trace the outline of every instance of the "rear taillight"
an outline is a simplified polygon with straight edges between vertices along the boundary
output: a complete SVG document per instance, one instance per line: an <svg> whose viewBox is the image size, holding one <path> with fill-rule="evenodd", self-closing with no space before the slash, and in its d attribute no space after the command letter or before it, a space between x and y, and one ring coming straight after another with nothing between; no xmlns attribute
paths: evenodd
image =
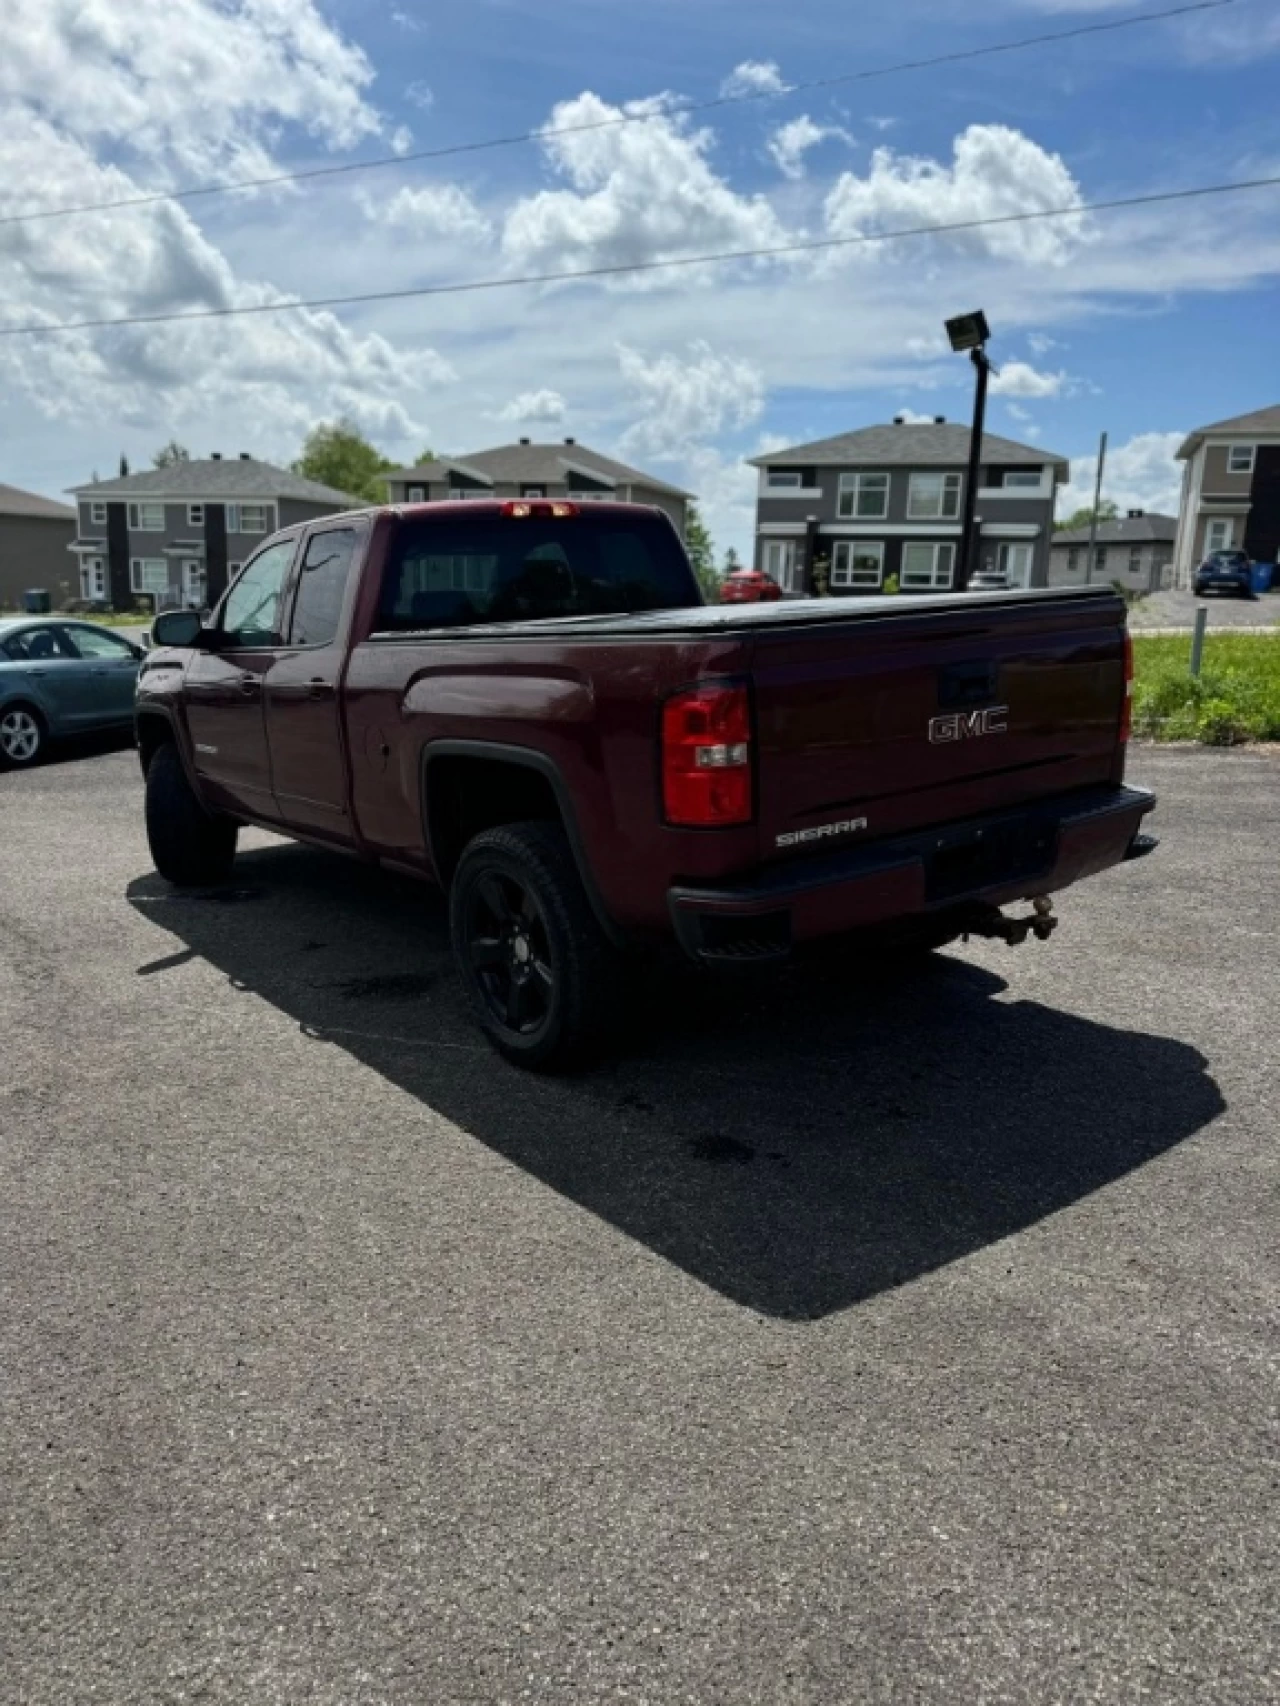
<svg viewBox="0 0 1280 1706"><path fill-rule="evenodd" d="M577 504L564 501L522 500L503 502L500 513L505 518L537 518L541 519L577 517L580 512Z"/></svg>
<svg viewBox="0 0 1280 1706"><path fill-rule="evenodd" d="M1119 736L1121 744L1128 742L1131 736L1133 704L1134 678L1134 652L1132 636L1126 631L1124 638L1124 695Z"/></svg>
<svg viewBox="0 0 1280 1706"><path fill-rule="evenodd" d="M704 683L675 695L664 704L662 716L662 756L664 816L669 825L711 827L749 823L753 809L749 691L744 685Z"/></svg>

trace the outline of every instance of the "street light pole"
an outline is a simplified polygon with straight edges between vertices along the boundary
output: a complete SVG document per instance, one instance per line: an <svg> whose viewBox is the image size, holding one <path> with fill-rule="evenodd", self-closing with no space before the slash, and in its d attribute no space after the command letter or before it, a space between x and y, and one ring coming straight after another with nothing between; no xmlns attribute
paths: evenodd
<svg viewBox="0 0 1280 1706"><path fill-rule="evenodd" d="M1092 583L1098 522L1107 445L1107 434L1104 430L1100 437L1095 484L1094 500L1090 524L1088 551L1086 566L1086 584Z"/></svg>
<svg viewBox="0 0 1280 1706"><path fill-rule="evenodd" d="M977 495L981 474L981 454L990 363L984 346L980 345L969 352L977 374L968 468L964 497L962 530L956 584L958 590L966 590L978 555L974 535Z"/></svg>
<svg viewBox="0 0 1280 1706"><path fill-rule="evenodd" d="M977 311L949 319L946 328L952 348L957 352L968 352L976 370L975 400L969 451L968 471L964 494L963 515L955 585L958 591L967 588L977 554L973 538L978 490L981 472L986 399L990 366L985 347L991 333L984 313Z"/></svg>

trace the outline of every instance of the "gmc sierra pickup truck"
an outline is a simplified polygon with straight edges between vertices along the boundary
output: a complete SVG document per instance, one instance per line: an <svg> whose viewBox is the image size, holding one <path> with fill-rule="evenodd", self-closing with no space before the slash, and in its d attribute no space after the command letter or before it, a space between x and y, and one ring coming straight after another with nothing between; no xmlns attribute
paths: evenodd
<svg viewBox="0 0 1280 1706"><path fill-rule="evenodd" d="M675 951L706 967L775 961L815 938L893 931L913 946L936 947L970 931L1015 941L1050 932L1055 892L1155 845L1140 829L1154 796L1124 784L1131 668L1122 601L1108 589L863 597L705 607L680 540L665 516L642 506L528 500L433 503L330 516L276 534L246 563L208 620L187 612L160 616L139 682L135 719L155 867L174 884L209 885L229 874L240 824L257 824L439 883L447 892L457 966L477 1022L503 1056L533 1068L564 1066L601 1042L632 957ZM1034 909L1015 918L1000 909L1022 900Z"/></svg>

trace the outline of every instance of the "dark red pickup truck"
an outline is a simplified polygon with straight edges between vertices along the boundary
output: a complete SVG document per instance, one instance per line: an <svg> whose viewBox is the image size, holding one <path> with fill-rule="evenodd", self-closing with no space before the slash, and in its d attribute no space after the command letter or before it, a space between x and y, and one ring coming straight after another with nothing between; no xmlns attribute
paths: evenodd
<svg viewBox="0 0 1280 1706"><path fill-rule="evenodd" d="M457 963L477 1020L502 1054L531 1067L563 1065L600 1040L632 957L677 948L706 966L779 960L805 940L870 929L933 947L968 931L1018 940L1053 928L1049 895L1155 845L1139 831L1154 797L1123 784L1131 675L1122 601L1109 590L878 597L705 607L681 544L666 518L641 506L533 501L423 504L328 517L275 536L244 567L207 623L184 612L159 617L136 699L149 840L158 871L175 883L204 885L227 876L240 823L255 823L432 880L447 889ZM1036 910L1016 919L998 909L1022 899Z"/></svg>

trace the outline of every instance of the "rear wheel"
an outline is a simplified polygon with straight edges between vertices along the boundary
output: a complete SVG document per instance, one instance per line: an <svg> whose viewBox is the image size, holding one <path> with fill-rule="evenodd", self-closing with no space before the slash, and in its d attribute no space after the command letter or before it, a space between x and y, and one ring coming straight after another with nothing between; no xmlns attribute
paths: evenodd
<svg viewBox="0 0 1280 1706"><path fill-rule="evenodd" d="M508 1060L530 1069L552 1071L580 1064L606 1039L621 987L622 961L603 933L585 893L567 839L558 825L529 821L484 831L471 841L462 855L451 889L450 914L453 948L468 1001L476 1020L494 1047Z"/></svg>
<svg viewBox="0 0 1280 1706"><path fill-rule="evenodd" d="M24 705L11 705L0 712L0 765L15 768L29 768L40 760L47 742L47 730L43 719L35 708Z"/></svg>
<svg viewBox="0 0 1280 1706"><path fill-rule="evenodd" d="M189 784L177 747L168 741L157 749L149 764L146 777L145 817L148 842L156 869L166 879L178 886L206 886L226 879L235 855L238 830L235 822L207 811Z"/></svg>

